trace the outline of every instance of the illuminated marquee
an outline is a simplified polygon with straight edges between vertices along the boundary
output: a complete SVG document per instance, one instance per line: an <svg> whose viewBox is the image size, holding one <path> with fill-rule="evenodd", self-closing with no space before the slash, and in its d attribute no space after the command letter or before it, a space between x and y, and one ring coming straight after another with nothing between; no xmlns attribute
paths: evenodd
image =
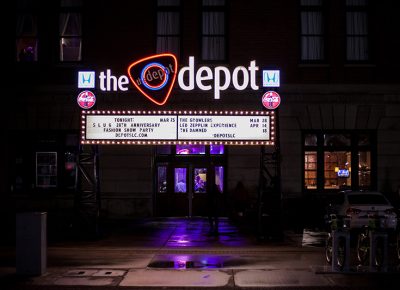
<svg viewBox="0 0 400 290"><path fill-rule="evenodd" d="M199 144L209 145L213 144L236 145L275 145L275 115L273 111L131 111L127 111L82 111L81 118L81 144L121 144L152 145Z"/></svg>

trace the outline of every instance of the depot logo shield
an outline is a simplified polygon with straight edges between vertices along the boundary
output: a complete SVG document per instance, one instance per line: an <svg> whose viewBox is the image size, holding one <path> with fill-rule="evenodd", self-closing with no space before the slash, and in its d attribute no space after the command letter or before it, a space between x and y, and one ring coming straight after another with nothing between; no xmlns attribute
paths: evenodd
<svg viewBox="0 0 400 290"><path fill-rule="evenodd" d="M165 53L163 54L159 54L144 58L132 63L128 68L128 75L132 83L144 96L157 105L164 105L168 99L175 83L177 71L177 59L173 54Z"/></svg>

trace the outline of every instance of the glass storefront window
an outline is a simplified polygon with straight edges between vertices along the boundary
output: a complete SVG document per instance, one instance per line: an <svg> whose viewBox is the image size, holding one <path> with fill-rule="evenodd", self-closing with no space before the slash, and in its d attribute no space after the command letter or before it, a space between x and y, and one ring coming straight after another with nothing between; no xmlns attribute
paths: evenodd
<svg viewBox="0 0 400 290"><path fill-rule="evenodd" d="M333 152L324 152L324 173L325 171L324 188L327 189L345 189L351 187L351 152L347 151L337 151Z"/></svg>
<svg viewBox="0 0 400 290"><path fill-rule="evenodd" d="M371 185L371 152L369 151L360 151L362 152L358 152L359 161L358 168L358 180L360 188L369 188Z"/></svg>
<svg viewBox="0 0 400 290"><path fill-rule="evenodd" d="M187 191L187 177L186 179L187 173L187 168L175 168L174 177L175 192L179 192L186 193Z"/></svg>
<svg viewBox="0 0 400 290"><path fill-rule="evenodd" d="M223 192L224 188L223 186L224 182L224 167L222 166L216 166L215 169L215 183L219 188L220 192Z"/></svg>
<svg viewBox="0 0 400 290"><path fill-rule="evenodd" d="M224 145L210 145L210 154L224 154Z"/></svg>
<svg viewBox="0 0 400 290"><path fill-rule="evenodd" d="M176 145L176 153L177 155L194 154L192 155L199 154L205 154L205 145Z"/></svg>
<svg viewBox="0 0 400 290"><path fill-rule="evenodd" d="M206 192L207 184L207 168L195 168L194 171L194 192L197 193L202 193Z"/></svg>
<svg viewBox="0 0 400 290"><path fill-rule="evenodd" d="M305 154L305 181L304 179L306 189L316 189L317 187L317 152L315 151L306 151Z"/></svg>
<svg viewBox="0 0 400 290"><path fill-rule="evenodd" d="M167 191L167 167L165 166L159 166L157 172L158 173L157 178L158 192L161 193L166 193Z"/></svg>

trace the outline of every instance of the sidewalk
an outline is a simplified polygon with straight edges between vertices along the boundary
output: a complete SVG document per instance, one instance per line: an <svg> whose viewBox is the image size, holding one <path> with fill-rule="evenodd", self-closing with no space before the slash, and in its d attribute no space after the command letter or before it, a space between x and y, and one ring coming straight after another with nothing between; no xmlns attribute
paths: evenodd
<svg viewBox="0 0 400 290"><path fill-rule="evenodd" d="M324 259L324 249L318 241L322 241L319 233L306 232L302 235L286 232L284 241L259 241L249 232L239 230L227 220L222 220L219 236L208 236L208 225L206 219L196 218L191 220L185 219L151 219L134 222L120 228L116 227L103 238L97 241L84 241L62 240L49 242L47 272L39 277L22 278L15 275L15 248L3 246L0 250L0 269L1 289L161 289L198 289L202 288L227 289L249 288L254 289L297 289L301 288L318 289L397 289L400 281L400 272L396 264L392 264L386 272L369 272L367 267L357 269L353 267L347 272L333 272ZM310 240L315 235L317 243L306 243L304 239Z"/></svg>

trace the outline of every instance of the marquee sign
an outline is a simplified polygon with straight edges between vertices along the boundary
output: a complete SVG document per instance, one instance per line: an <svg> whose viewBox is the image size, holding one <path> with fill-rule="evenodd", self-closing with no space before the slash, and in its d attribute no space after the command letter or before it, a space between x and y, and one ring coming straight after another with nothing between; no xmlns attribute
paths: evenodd
<svg viewBox="0 0 400 290"><path fill-rule="evenodd" d="M255 145L275 145L275 113L271 111L82 111L81 118L81 144L127 144L150 145L196 144Z"/></svg>

